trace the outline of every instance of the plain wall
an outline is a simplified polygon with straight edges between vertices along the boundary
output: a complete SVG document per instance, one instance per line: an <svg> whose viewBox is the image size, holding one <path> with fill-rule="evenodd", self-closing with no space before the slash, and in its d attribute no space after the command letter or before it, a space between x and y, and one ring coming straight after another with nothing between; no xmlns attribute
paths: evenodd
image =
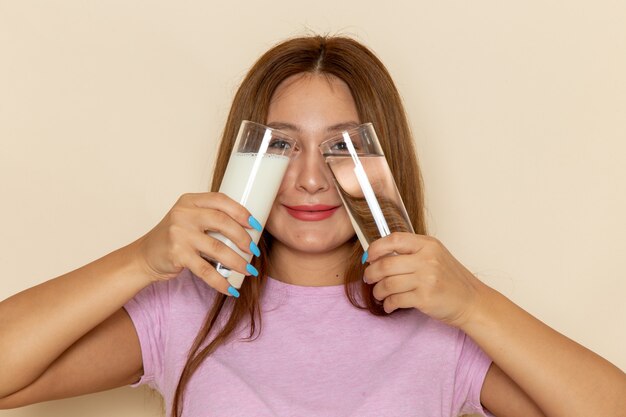
<svg viewBox="0 0 626 417"><path fill-rule="evenodd" d="M477 276L556 329L626 370L626 162L626 3L621 1L419 1L389 2L355 0L306 2L120 1L0 1L0 299L80 266L141 236L154 226L182 193L207 191L217 142L236 87L255 59L273 44L289 36L313 32L350 34L372 48L389 68L404 99L412 127L425 180L429 229ZM105 393L0 412L5 417L64 416L158 416L158 400L145 390L124 388Z"/></svg>

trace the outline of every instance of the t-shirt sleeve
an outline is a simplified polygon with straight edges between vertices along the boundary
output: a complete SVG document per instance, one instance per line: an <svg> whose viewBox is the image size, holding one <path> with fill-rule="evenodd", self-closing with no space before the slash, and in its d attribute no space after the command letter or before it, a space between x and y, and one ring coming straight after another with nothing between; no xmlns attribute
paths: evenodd
<svg viewBox="0 0 626 417"><path fill-rule="evenodd" d="M139 381L130 386L134 387L147 384L152 388L160 391L160 383L163 373L163 364L169 307L169 287L168 282L156 282L143 289L124 305L124 309L127 311L133 323L139 339L141 350L143 366L143 375Z"/></svg>
<svg viewBox="0 0 626 417"><path fill-rule="evenodd" d="M490 417L494 416L483 408L480 400L480 396L484 380L492 361L472 339L464 333L460 331L458 342L460 346L460 354L456 370L453 401L454 405L454 410L458 410L459 415L468 414L477 414Z"/></svg>

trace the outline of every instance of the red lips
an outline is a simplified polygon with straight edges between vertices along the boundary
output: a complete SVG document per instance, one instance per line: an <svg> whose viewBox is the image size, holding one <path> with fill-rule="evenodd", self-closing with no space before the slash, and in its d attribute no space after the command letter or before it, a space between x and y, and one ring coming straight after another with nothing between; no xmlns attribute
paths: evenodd
<svg viewBox="0 0 626 417"><path fill-rule="evenodd" d="M330 217L340 206L333 206L317 204L318 205L309 205L291 206L283 205L291 216L297 219L305 221L318 221L323 220Z"/></svg>

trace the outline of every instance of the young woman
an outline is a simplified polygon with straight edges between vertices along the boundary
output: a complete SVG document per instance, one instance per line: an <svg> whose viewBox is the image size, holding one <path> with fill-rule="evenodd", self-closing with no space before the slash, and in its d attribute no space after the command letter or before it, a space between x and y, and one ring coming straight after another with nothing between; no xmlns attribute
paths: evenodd
<svg viewBox="0 0 626 417"><path fill-rule="evenodd" d="M129 384L149 384L165 397L168 416L454 416L465 413L485 414L485 409L496 416L622 416L626 414L626 375L610 363L538 321L499 293L483 284L452 256L437 239L427 236L423 213L422 185L406 117L398 93L382 62L357 41L340 37L306 37L285 41L264 54L250 71L237 92L225 127L210 193L183 195L154 229L133 243L76 270L18 294L0 303L0 409L104 390ZM376 128L416 233L394 233L373 243L364 255L317 147L322 141L358 124L371 121ZM254 227L254 215L218 191L240 121L248 119L277 128L297 140L299 151L288 168L259 245L260 254L250 264L204 232L219 231L249 253L259 253L245 230ZM202 258L203 253L248 276L238 292Z"/></svg>

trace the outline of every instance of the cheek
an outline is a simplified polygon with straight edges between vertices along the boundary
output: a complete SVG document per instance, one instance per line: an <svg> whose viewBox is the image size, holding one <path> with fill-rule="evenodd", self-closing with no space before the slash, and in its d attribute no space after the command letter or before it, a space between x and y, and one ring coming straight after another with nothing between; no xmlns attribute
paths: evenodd
<svg viewBox="0 0 626 417"><path fill-rule="evenodd" d="M271 235L276 236L279 231L284 228L284 226L280 227L286 222L281 212L283 208L279 202L278 196L274 203L265 225L265 230L267 230Z"/></svg>
<svg viewBox="0 0 626 417"><path fill-rule="evenodd" d="M294 161L292 160L289 165L284 175L278 191L277 200L282 194L288 190L293 188L295 183L295 179L296 173L294 167Z"/></svg>

